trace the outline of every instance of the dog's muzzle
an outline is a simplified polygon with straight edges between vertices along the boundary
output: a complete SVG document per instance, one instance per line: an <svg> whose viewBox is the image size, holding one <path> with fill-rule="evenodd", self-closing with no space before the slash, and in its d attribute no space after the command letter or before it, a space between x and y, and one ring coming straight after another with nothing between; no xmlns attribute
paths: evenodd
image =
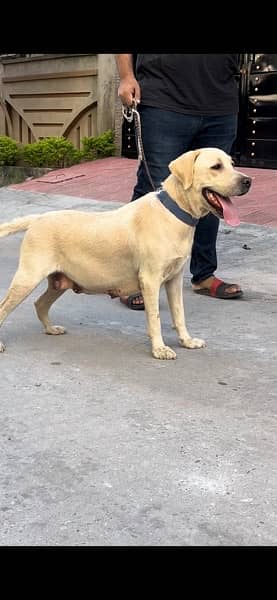
<svg viewBox="0 0 277 600"><path fill-rule="evenodd" d="M252 179L253 178L244 176L241 180L240 182L240 186L241 192L236 195L242 195L248 192L251 186L252 180Z"/></svg>

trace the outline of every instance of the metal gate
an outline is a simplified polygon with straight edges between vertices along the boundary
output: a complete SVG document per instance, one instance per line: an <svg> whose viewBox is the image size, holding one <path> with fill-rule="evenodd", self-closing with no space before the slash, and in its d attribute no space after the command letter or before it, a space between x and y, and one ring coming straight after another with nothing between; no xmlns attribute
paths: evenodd
<svg viewBox="0 0 277 600"><path fill-rule="evenodd" d="M238 134L235 149L235 157L238 164L257 168L277 168L277 54L260 54L243 54L241 61L240 86L240 104Z"/></svg>

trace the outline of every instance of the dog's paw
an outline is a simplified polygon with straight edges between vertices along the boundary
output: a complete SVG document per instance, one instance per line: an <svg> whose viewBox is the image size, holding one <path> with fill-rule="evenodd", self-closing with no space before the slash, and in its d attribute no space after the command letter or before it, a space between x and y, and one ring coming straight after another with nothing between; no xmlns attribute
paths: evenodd
<svg viewBox="0 0 277 600"><path fill-rule="evenodd" d="M152 354L155 358L163 360L169 360L176 359L177 355L176 354L170 347L166 346L161 346L163 347L159 347L152 350Z"/></svg>
<svg viewBox="0 0 277 600"><path fill-rule="evenodd" d="M0 353L5 351L6 348L4 344L0 341Z"/></svg>
<svg viewBox="0 0 277 600"><path fill-rule="evenodd" d="M204 340L199 338L187 338L185 339L181 339L179 340L181 345L182 346L186 348L193 349L202 348L200 347L205 347L206 344Z"/></svg>
<svg viewBox="0 0 277 600"><path fill-rule="evenodd" d="M49 326L45 331L46 334L53 335L59 335L64 334L66 333L66 329L64 327L60 326Z"/></svg>

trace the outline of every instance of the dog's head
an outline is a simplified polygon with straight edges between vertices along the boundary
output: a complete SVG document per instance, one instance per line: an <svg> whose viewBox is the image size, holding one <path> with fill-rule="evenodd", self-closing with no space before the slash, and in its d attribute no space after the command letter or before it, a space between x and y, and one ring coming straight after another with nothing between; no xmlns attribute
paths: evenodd
<svg viewBox="0 0 277 600"><path fill-rule="evenodd" d="M214 148L204 148L197 150L188 152L180 156L169 164L169 169L182 185L190 206L196 215L203 216L209 212L211 212L219 218L224 218L229 225L237 225L240 223L237 210L229 198L232 196L239 196L247 193L251 185L251 178L240 172L234 169L233 163L231 157L221 150Z"/></svg>

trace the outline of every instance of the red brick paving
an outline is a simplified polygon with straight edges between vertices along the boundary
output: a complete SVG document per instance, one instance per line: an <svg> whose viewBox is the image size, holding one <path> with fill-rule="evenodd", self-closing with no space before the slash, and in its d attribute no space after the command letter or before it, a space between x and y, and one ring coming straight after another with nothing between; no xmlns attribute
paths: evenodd
<svg viewBox="0 0 277 600"><path fill-rule="evenodd" d="M19 184L12 185L11 188L27 191L38 192L44 192L49 194L66 195L102 201L129 202L136 179L138 160L118 157L107 158L75 165L69 168L56 170L42 177ZM241 221L254 224L277 227L277 170L244 168L238 168L253 178L252 188L246 196L236 198L235 203L239 209Z"/></svg>
<svg viewBox="0 0 277 600"><path fill-rule="evenodd" d="M235 198L235 202L238 207L241 220L245 222L262 225L277 227L277 170L246 168L243 167L239 169L249 175L253 178L252 185L249 193L244 196Z"/></svg>
<svg viewBox="0 0 277 600"><path fill-rule="evenodd" d="M136 178L137 160L117 157L111 157L83 163L64 169L57 170L37 179L32 180L10 186L12 189L21 189L25 191L39 192L53 194L67 195L97 200L103 200L123 202L129 202ZM51 175L51 182L47 181ZM53 183L56 176L57 182Z"/></svg>

